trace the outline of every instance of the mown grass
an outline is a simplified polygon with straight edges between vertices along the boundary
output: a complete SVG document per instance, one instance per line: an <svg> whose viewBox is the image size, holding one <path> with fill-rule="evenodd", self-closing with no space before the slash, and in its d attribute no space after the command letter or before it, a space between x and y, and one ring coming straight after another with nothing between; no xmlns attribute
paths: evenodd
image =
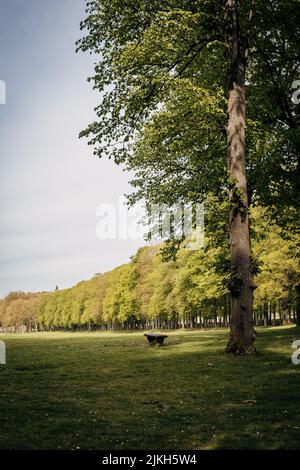
<svg viewBox="0 0 300 470"><path fill-rule="evenodd" d="M235 358L224 353L227 335L227 330L171 332L164 347L148 347L142 333L44 333L21 335L1 335L7 346L7 366L0 365L0 449L7 449L248 449L296 449L300 447L300 367L291 363L292 341L300 336L300 330L293 327L258 329L257 347L260 353L255 357Z"/></svg>

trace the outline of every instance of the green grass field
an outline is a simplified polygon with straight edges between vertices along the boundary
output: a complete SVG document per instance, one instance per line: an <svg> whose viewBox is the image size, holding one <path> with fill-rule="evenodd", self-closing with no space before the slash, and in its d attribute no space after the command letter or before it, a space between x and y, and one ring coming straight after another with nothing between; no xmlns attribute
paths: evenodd
<svg viewBox="0 0 300 470"><path fill-rule="evenodd" d="M291 363L292 341L300 336L300 330L293 327L268 328L258 330L257 346L259 353L256 357L236 358L224 353L227 331L223 330L170 332L165 346L147 346L142 332L126 333L45 333L18 335L1 335L7 346L7 366L0 365L1 399L0 424L0 449L229 449L295 449L300 447L300 367Z"/></svg>

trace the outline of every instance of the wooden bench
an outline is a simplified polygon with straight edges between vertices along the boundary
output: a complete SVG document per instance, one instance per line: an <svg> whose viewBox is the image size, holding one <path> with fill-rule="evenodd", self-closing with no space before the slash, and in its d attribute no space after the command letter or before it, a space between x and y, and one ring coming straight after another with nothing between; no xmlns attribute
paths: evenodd
<svg viewBox="0 0 300 470"><path fill-rule="evenodd" d="M164 339L168 337L167 335L159 334L151 334L145 333L144 336L146 336L148 340L149 344L158 344L162 345L164 343Z"/></svg>

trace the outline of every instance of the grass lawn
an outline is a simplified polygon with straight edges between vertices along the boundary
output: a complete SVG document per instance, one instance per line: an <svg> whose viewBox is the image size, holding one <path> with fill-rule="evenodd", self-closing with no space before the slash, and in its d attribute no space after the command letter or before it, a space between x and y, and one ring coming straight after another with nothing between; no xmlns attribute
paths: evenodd
<svg viewBox="0 0 300 470"><path fill-rule="evenodd" d="M291 363L292 341L300 336L300 330L294 327L258 328L257 346L259 353L256 357L236 358L223 353L228 331L224 330L170 332L165 346L148 347L142 332L125 333L45 333L18 335L0 335L7 345L7 366L0 365L0 449L240 449L300 449L300 367Z"/></svg>

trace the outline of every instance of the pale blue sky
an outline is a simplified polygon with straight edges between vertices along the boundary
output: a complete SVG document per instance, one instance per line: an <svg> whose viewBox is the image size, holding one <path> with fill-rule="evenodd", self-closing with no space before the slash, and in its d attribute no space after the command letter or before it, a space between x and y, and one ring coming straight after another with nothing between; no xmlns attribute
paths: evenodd
<svg viewBox="0 0 300 470"><path fill-rule="evenodd" d="M70 286L99 272L106 271L128 260L143 240L98 240L96 236L96 209L100 203L117 203L119 196L128 191L128 176L112 162L95 158L84 140L78 140L78 132L94 119L93 108L99 97L92 90L86 79L93 69L93 58L87 54L75 54L75 41L80 37L79 22L84 16L85 0L0 0L0 80L6 81L7 93L7 104L0 106L0 156L1 160L0 183L0 297L13 290L37 291L54 289L57 283L61 288Z"/></svg>

